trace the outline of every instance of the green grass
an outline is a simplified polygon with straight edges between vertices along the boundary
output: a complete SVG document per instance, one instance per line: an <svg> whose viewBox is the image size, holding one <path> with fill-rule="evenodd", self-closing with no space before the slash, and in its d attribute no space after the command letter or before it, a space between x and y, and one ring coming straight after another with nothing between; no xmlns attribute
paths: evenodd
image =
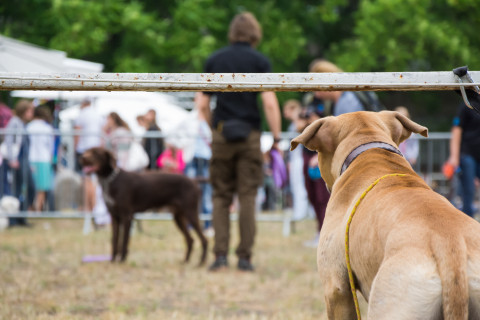
<svg viewBox="0 0 480 320"><path fill-rule="evenodd" d="M34 229L10 229L0 233L0 319L326 319L323 294L316 268L316 249L302 247L302 242L312 237L315 229L314 220L297 223L297 232L288 238L282 237L280 223L259 223L253 261L256 268L256 273L243 273L236 270L236 256L229 255L230 268L224 272L208 273L205 267L197 268L201 248L196 241L190 264L181 264L185 249L184 240L172 222L143 222L145 234L135 233L131 239L129 258L125 264L113 264L106 262L81 264L83 255L110 254L110 229L94 232L86 236L82 235L82 221L55 221L33 220ZM237 224L232 224L232 249L238 242ZM213 241L209 239L209 264L214 257L211 252Z"/></svg>

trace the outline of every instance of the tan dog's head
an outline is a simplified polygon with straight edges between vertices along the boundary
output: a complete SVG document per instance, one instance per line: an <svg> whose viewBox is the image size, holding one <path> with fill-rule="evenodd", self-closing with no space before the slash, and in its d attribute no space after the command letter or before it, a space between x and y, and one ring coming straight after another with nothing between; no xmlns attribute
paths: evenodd
<svg viewBox="0 0 480 320"><path fill-rule="evenodd" d="M82 155L80 162L83 172L88 174L90 173L94 173L101 177L107 177L116 167L116 160L114 155L108 150L104 148L98 147L94 147L96 148L91 148L85 151Z"/></svg>
<svg viewBox="0 0 480 320"><path fill-rule="evenodd" d="M331 190L335 180L339 177L342 164L351 151L357 147L366 143L373 142L383 142L398 146L402 142L408 138L412 133L419 133L427 138L429 129L416 123L397 112L392 111L372 112L362 111L344 114L336 117L329 116L318 120L309 125L302 133L291 141L291 150L295 149L300 143L310 150L318 152L318 160L320 171L328 189Z"/></svg>

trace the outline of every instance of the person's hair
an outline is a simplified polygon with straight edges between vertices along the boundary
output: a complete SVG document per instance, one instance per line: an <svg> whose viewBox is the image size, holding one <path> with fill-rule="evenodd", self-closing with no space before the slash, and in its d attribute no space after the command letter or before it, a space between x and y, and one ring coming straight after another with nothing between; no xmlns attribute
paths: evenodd
<svg viewBox="0 0 480 320"><path fill-rule="evenodd" d="M155 109L149 109L146 114L147 114L151 113L153 116L151 120L147 122L149 126L155 126L153 127L158 128L158 125L156 121L156 114L157 114ZM146 118L145 120L147 120Z"/></svg>
<svg viewBox="0 0 480 320"><path fill-rule="evenodd" d="M118 127L122 127L126 129L130 130L130 129L127 123L115 112L111 112L109 115L109 117L113 120L114 124Z"/></svg>
<svg viewBox="0 0 480 320"><path fill-rule="evenodd" d="M34 106L30 100L24 99L20 99L16 104L14 109L15 115L21 119L23 119L25 114L29 109L34 108Z"/></svg>
<svg viewBox="0 0 480 320"><path fill-rule="evenodd" d="M49 122L47 123L51 123L52 119L51 113L49 108L45 105L40 105L34 109L34 118L43 120Z"/></svg>
<svg viewBox="0 0 480 320"><path fill-rule="evenodd" d="M290 99L286 101L283 106L284 109L290 108L295 109L300 109L302 106L300 102L298 100L294 99Z"/></svg>
<svg viewBox="0 0 480 320"><path fill-rule="evenodd" d="M81 102L81 104L86 105L90 105L92 103L92 99L89 97L84 97Z"/></svg>
<svg viewBox="0 0 480 320"><path fill-rule="evenodd" d="M241 42L248 42L251 46L256 47L260 42L262 38L262 29L259 23L253 14L249 12L243 12L235 16L230 23L228 37L230 43Z"/></svg>
<svg viewBox="0 0 480 320"><path fill-rule="evenodd" d="M334 64L326 60L322 59L315 59L310 63L309 68L309 72L318 73L330 73L343 72L343 70L338 67Z"/></svg>

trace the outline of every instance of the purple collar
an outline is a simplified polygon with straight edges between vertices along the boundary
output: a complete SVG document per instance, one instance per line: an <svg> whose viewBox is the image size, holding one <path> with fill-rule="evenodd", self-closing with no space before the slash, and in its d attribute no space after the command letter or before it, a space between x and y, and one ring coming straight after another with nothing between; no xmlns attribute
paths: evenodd
<svg viewBox="0 0 480 320"><path fill-rule="evenodd" d="M371 142L364 144L357 147L348 155L343 164L341 170L340 175L344 172L355 159L362 153L370 149L375 148L380 148L397 154L402 156L403 158L403 155L400 150L399 150L395 147L387 143L381 142Z"/></svg>

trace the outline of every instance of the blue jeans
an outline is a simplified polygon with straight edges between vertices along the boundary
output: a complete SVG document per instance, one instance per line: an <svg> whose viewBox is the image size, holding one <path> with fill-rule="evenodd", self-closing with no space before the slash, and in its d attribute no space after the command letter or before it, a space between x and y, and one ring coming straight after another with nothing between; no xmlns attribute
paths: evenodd
<svg viewBox="0 0 480 320"><path fill-rule="evenodd" d="M480 162L476 160L470 155L462 154L460 160L460 166L461 170L460 179L462 190L462 197L463 207L462 211L471 217L473 217L474 210L473 208L473 204L475 193L475 177L480 178Z"/></svg>
<svg viewBox="0 0 480 320"><path fill-rule="evenodd" d="M5 195L11 195L11 190L10 185L8 181L8 177L9 167L6 160L4 160L0 167L0 198L4 196Z"/></svg>
<svg viewBox="0 0 480 320"><path fill-rule="evenodd" d="M200 178L209 179L209 160L195 157L189 164L186 169L187 176L191 178ZM212 214L212 187L210 183L205 181L199 183L201 191L201 214ZM206 220L204 224L204 228L210 227L212 221Z"/></svg>

